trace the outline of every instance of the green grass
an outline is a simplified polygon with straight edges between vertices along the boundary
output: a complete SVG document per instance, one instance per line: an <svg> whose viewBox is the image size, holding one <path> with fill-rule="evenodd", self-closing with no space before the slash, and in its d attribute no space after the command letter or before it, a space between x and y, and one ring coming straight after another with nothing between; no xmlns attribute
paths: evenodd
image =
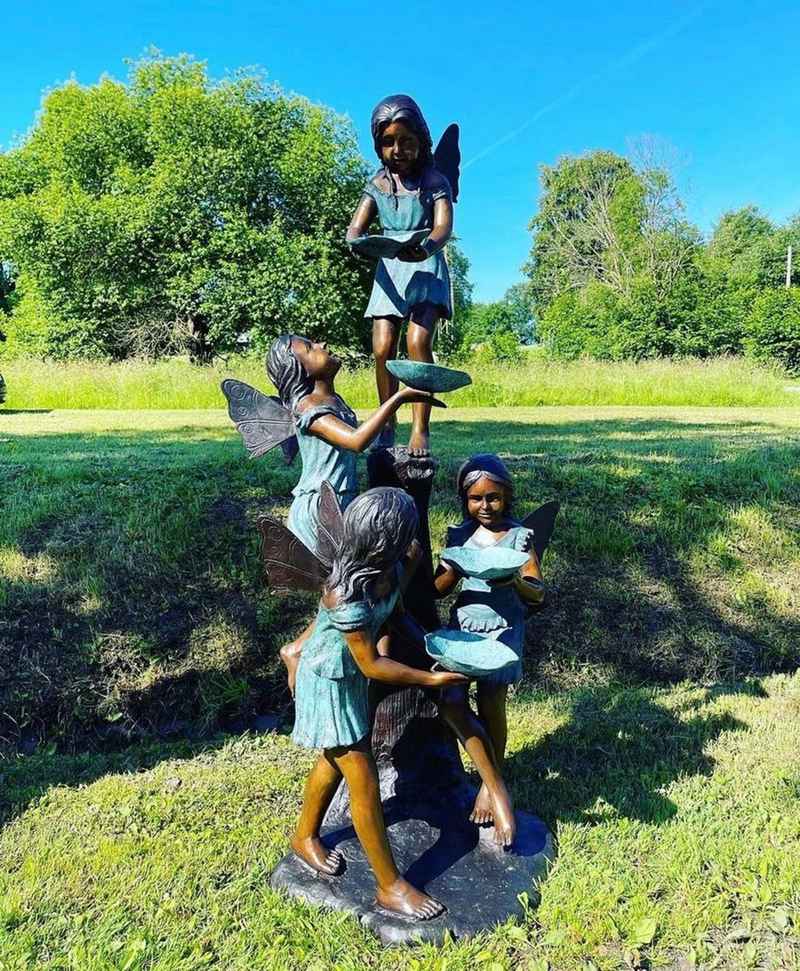
<svg viewBox="0 0 800 971"><path fill-rule="evenodd" d="M512 701L508 780L517 804L537 811L557 834L560 852L541 890L541 904L518 923L512 922L473 940L410 950L385 950L349 916L316 911L270 890L267 876L285 851L311 758L282 734L133 747L122 753L72 756L43 754L6 763L0 809L0 967L17 971L120 971L252 971L400 969L407 971L526 971L634 968L796 968L800 960L800 676L779 675L737 684L666 689L594 687L560 693L524 692Z"/></svg>
<svg viewBox="0 0 800 971"><path fill-rule="evenodd" d="M639 406L797 406L797 396L785 390L791 382L785 373L738 358L633 362L553 362L531 354L521 365L474 363L463 365L473 376L474 384L449 396L448 403L457 407L510 406L634 405ZM27 359L0 362L8 387L7 409L217 409L222 401L219 384L224 377L235 376L258 387L271 390L260 358L236 358L212 368L195 367L182 359L153 363L135 361L99 367L96 362L51 363ZM374 377L371 367L342 375L339 389L354 407L372 407L375 402Z"/></svg>
<svg viewBox="0 0 800 971"><path fill-rule="evenodd" d="M289 704L276 657L280 639L303 624L312 604L304 594L277 601L261 589L255 516L265 507L285 514L297 471L282 464L279 453L251 463L224 412L54 412L6 414L0 444L0 670L0 741L44 737L70 745L87 733L114 737L161 727L174 720L208 725ZM434 414L434 439L441 462L430 512L434 545L441 546L446 526L459 515L452 485L464 455L498 449L515 473L519 514L548 499L558 498L564 506L545 568L551 589L549 607L530 624L527 681L559 687L632 678L721 680L796 666L800 653L800 412L786 410L554 409L463 409Z"/></svg>
<svg viewBox="0 0 800 971"><path fill-rule="evenodd" d="M539 812L558 836L558 859L527 918L473 941L405 952L384 951L348 916L321 914L270 891L266 878L285 849L310 758L283 734L232 738L200 732L267 710L280 712L286 732L291 707L275 655L282 638L303 625L313 605L305 595L275 601L260 586L254 518L263 507L285 512L296 473L273 455L251 464L223 411L54 411L3 413L0 422L0 731L0 970L5 971L193 971L201 968L450 971L580 971L625 967L796 968L800 962L800 675L791 673L800 659L800 412L790 409L542 408L453 410L435 414L434 442L441 461L430 516L435 547L458 512L452 486L458 465L472 451L497 450L515 472L519 513L555 496L564 506L545 566L551 603L529 626L523 686L512 702L508 780L517 805ZM194 733L191 741L120 743L153 730ZM17 742L35 755L15 756Z"/></svg>

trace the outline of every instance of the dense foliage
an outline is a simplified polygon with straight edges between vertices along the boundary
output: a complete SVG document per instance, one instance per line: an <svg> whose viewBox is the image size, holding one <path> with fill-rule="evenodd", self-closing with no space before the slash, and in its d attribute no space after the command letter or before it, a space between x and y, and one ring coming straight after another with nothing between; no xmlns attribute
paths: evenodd
<svg viewBox="0 0 800 971"><path fill-rule="evenodd" d="M543 166L541 207L531 223L533 245L526 271L540 339L554 355L570 359L582 355L610 359L749 353L797 369L800 365L800 332L797 325L797 299L784 289L787 246L800 243L800 221L778 228L752 205L723 216L707 244L684 217L683 206L667 169L648 161L637 166L611 153L602 151L575 158L563 158L554 167Z"/></svg>
<svg viewBox="0 0 800 971"><path fill-rule="evenodd" d="M197 363L248 346L260 352L275 333L296 330L322 335L357 358L367 349L368 333L362 318L373 267L351 256L342 237L368 171L349 124L326 108L287 94L250 72L214 81L203 64L188 56L168 57L153 52L133 64L126 83L106 77L90 87L70 81L47 94L33 129L18 146L0 156L0 336L7 336L5 356L128 358L186 353ZM621 359L749 353L756 358L800 370L797 293L784 289L787 246L800 249L800 217L779 228L752 205L724 215L707 242L688 221L669 169L646 143L636 162L603 150L542 166L540 206L531 223L533 243L524 279L494 303L473 303L468 259L453 241L446 250L453 282L454 316L440 328L436 350L445 359L520 360L523 345L538 341L555 357Z"/></svg>
<svg viewBox="0 0 800 971"><path fill-rule="evenodd" d="M157 355L187 348L197 361L234 348L246 333L257 347L276 333L314 324L334 342L353 343L370 271L347 253L342 231L357 201L366 174L350 126L329 111L267 85L259 77L241 74L220 82L210 80L203 64L185 56L169 59L155 53L133 64L127 84L107 78L87 88L71 81L47 95L34 128L18 147L0 157L0 250L18 266L19 303L7 326L12 349L59 357L80 356L124 357L133 353Z"/></svg>

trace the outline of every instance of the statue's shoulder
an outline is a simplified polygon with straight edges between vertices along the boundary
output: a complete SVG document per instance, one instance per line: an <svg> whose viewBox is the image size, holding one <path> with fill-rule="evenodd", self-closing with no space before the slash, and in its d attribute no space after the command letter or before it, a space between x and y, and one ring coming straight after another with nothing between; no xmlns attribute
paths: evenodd
<svg viewBox="0 0 800 971"><path fill-rule="evenodd" d="M451 192L450 182L444 174L434 166L430 166L426 171L424 179L425 188L435 192L440 191Z"/></svg>
<svg viewBox="0 0 800 971"><path fill-rule="evenodd" d="M376 190L385 195L391 193L391 187L388 179L382 170L375 173L369 180L366 187L367 191L372 191Z"/></svg>
<svg viewBox="0 0 800 971"><path fill-rule="evenodd" d="M463 546L475 531L478 524L473 520L465 520L458 524L452 525L447 528L445 544L447 548L461 546Z"/></svg>

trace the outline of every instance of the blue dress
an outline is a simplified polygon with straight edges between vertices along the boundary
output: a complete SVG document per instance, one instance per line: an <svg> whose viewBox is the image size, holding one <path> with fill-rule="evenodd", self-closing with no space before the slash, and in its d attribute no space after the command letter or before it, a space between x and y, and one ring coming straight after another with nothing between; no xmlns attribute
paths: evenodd
<svg viewBox="0 0 800 971"><path fill-rule="evenodd" d="M451 281L444 252L440 250L423 262L408 262L397 259L381 258L378 263L371 295L364 317L398 316L406 319L414 307L427 302L437 305L441 317L450 319L452 314ZM422 229L433 229L434 203L439 198L452 199L451 189L445 177L435 169L429 169L423 177L420 187L416 192L392 195L382 191L371 179L363 192L375 201L384 235L402 239L412 231Z"/></svg>
<svg viewBox="0 0 800 971"><path fill-rule="evenodd" d="M296 717L292 738L298 744L313 750L353 745L369 733L368 679L360 672L342 633L368 629L376 640L380 629L394 609L399 595L397 584L390 595L374 602L362 601L346 604L333 609L320 605L312 634L304 645L297 671L295 694Z"/></svg>
<svg viewBox="0 0 800 971"><path fill-rule="evenodd" d="M465 577L450 616L450 626L462 630L480 634L487 638L502 641L517 654L518 662L482 680L490 684L515 684L521 679L526 615L525 606L513 586L492 587L485 581L472 577ZM509 547L518 550L525 550L532 539L532 531L518 524L511 527L507 533L494 545L498 547ZM472 522L448 528L447 545L475 547L472 538L477 526Z"/></svg>
<svg viewBox="0 0 800 971"><path fill-rule="evenodd" d="M302 466L300 478L292 493L294 497L288 516L287 526L311 552L316 552L319 521L318 513L321 483L327 479L337 494L342 511L357 496L357 453L334 446L311 434L311 426L316 419L327 414L333 414L354 429L358 424L355 413L338 397L335 403L314 406L293 414Z"/></svg>

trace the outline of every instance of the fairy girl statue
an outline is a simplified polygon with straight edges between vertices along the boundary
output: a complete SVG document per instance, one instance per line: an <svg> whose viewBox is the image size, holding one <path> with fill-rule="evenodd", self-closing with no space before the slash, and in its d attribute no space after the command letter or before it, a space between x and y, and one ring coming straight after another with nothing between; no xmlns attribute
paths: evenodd
<svg viewBox="0 0 800 971"><path fill-rule="evenodd" d="M453 232L453 205L458 193L458 126L448 127L434 153L429 128L415 100L401 93L383 99L372 112L371 133L381 166L368 183L347 231L347 241L356 252L374 253L374 237L366 236L370 225L377 217L386 236L405 244L394 250L394 255L379 257L372 293L364 315L373 320L373 346L380 403L387 402L396 391L398 384L385 365L395 357L402 323L408 321L406 340L408 355L412 360L432 362L432 343L438 319L452 316L451 282L443 249ZM413 406L412 430L408 445L410 455L429 455L429 403L419 402ZM389 447L394 444L394 419L392 415L376 444Z"/></svg>
<svg viewBox="0 0 800 971"><path fill-rule="evenodd" d="M321 825L343 776L349 788L352 822L377 883L376 903L383 909L419 920L435 918L445 910L441 903L417 889L400 875L388 842L375 763L370 748L369 731L368 679L393 684L439 688L466 684L466 677L451 673L418 670L392 660L383 625L396 609L404 577L405 561L417 530L417 513L412 498L400 489L379 488L368 491L350 503L343 517L339 544L326 582L313 629L305 645L297 668L294 741L304 747L323 750L306 782L302 811L291 843L294 853L318 873L336 877L345 867L344 857L336 850L327 850L320 838Z"/></svg>
<svg viewBox="0 0 800 971"><path fill-rule="evenodd" d="M335 391L334 380L341 367L341 360L330 352L325 342L314 342L304 337L288 334L278 337L273 343L267 356L267 371L278 392L278 399L264 395L244 382L228 379L221 386L229 402L229 412L244 440L251 457L259 457L280 443L290 463L299 450L302 463L300 479L294 489L287 525L309 550L315 552L318 545L320 485L324 481L330 482L342 509L357 495L356 457L372 442L386 422L405 402L424 402L428 408L433 404L443 407L430 393L404 387L386 399L372 415L359 425L354 412Z"/></svg>
<svg viewBox="0 0 800 971"><path fill-rule="evenodd" d="M539 508L522 523L512 518L513 482L506 466L495 454L478 454L462 465L457 476L457 489L464 515L462 523L448 529L446 547L464 546L482 548L504 546L529 553L528 560L510 581L496 582L461 576L453 564L443 560L437 569L434 582L438 596L445 597L463 578L463 583L451 613L450 626L503 642L517 654L519 661L495 674L480 679L477 684L478 713L488 732L498 764L502 770L507 738L506 698L508 686L520 681L527 605L540 605L544 597L540 560L551 534L558 504L553 502ZM470 819L480 825L494 821L491 794L484 784L479 791Z"/></svg>
<svg viewBox="0 0 800 971"><path fill-rule="evenodd" d="M302 462L301 478L295 486L287 523L288 529L303 545L287 543L283 526L267 516L262 524L268 544L280 547L283 556L305 558L318 551L320 526L320 491L322 483L327 481L335 493L339 508L344 509L357 495L356 454L364 451L402 404L410 402L444 406L429 393L404 387L387 398L373 414L359 425L354 412L335 391L334 380L342 362L329 351L325 342L313 342L304 337L286 334L273 341L267 359L267 371L278 392L277 400L242 382L228 378L221 387L229 402L229 413L242 436L251 458L259 457L280 443L288 460L292 461L299 450ZM298 656L309 631L308 627L297 639L282 648L281 655L288 668L291 689Z"/></svg>

